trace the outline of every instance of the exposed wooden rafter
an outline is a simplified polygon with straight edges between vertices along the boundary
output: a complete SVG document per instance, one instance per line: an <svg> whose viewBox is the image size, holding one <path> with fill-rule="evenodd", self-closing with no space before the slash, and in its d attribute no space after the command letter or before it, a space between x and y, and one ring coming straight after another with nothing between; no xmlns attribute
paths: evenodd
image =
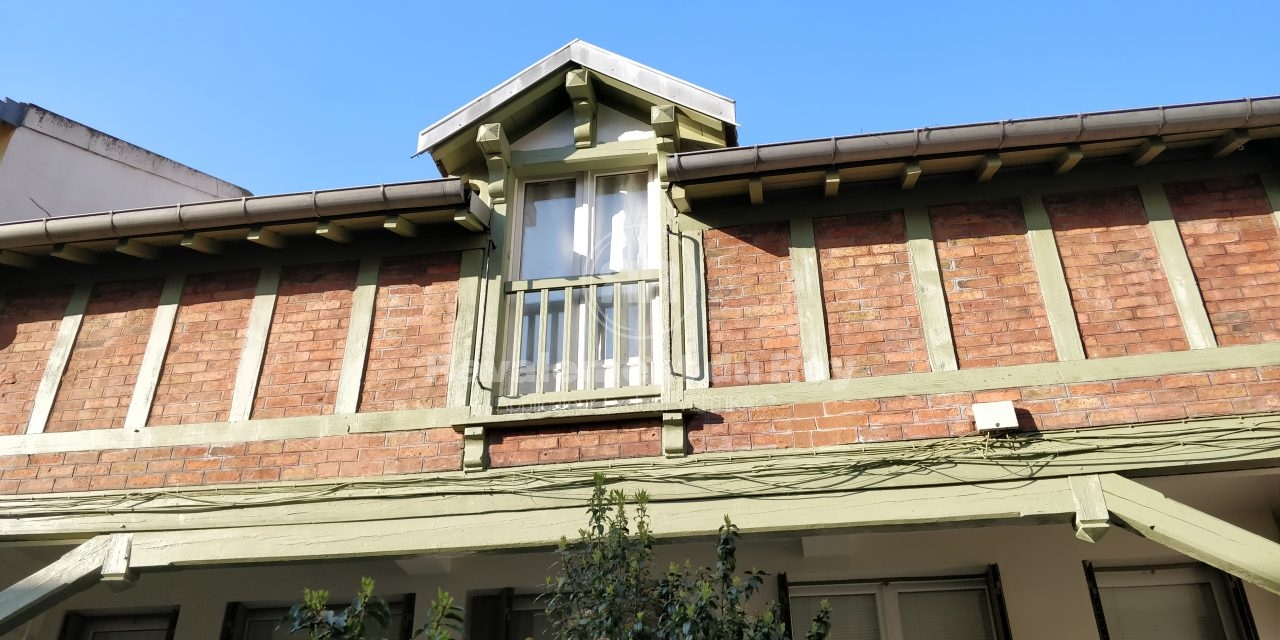
<svg viewBox="0 0 1280 640"><path fill-rule="evenodd" d="M133 238L122 238L117 243L115 251L122 254L127 255L141 259L154 260L159 257L159 252L158 248L154 246Z"/></svg>
<svg viewBox="0 0 1280 640"><path fill-rule="evenodd" d="M749 196L751 204L756 205L761 205L764 201L764 196L762 179L758 177L749 179L748 188Z"/></svg>
<svg viewBox="0 0 1280 640"><path fill-rule="evenodd" d="M828 198L833 198L837 196L839 191L841 181L838 170L831 169L826 172L824 179L824 196Z"/></svg>
<svg viewBox="0 0 1280 640"><path fill-rule="evenodd" d="M1167 145L1162 137L1158 136L1153 136L1146 139L1138 148L1134 150L1130 156L1131 163L1135 166L1145 166L1151 162L1165 150Z"/></svg>
<svg viewBox="0 0 1280 640"><path fill-rule="evenodd" d="M0 265L24 269L34 269L38 267L39 263L38 259L29 255L9 250L0 250Z"/></svg>
<svg viewBox="0 0 1280 640"><path fill-rule="evenodd" d="M975 169L975 180L980 183L984 183L990 181L1000 169L1003 162L997 153L988 153L979 161L978 165Z"/></svg>
<svg viewBox="0 0 1280 640"><path fill-rule="evenodd" d="M903 167L900 176L900 185L902 190L909 190L916 186L922 174L922 171L919 163L915 161L907 161Z"/></svg>
<svg viewBox="0 0 1280 640"><path fill-rule="evenodd" d="M51 256L64 260L77 263L89 265L98 263L98 256L93 252L83 248L63 243L54 245L50 253Z"/></svg>
<svg viewBox="0 0 1280 640"><path fill-rule="evenodd" d="M187 233L182 238L180 242L181 246L204 254L215 255L222 253L223 249L221 242L207 236L203 236L193 233Z"/></svg>
<svg viewBox="0 0 1280 640"><path fill-rule="evenodd" d="M398 215L387 215L383 224L383 228L402 237L409 238L417 237L419 230L418 226L412 222Z"/></svg>
<svg viewBox="0 0 1280 640"><path fill-rule="evenodd" d="M318 223L316 230L316 234L320 237L339 243L348 243L352 241L352 233L347 229L332 221L327 220L323 220Z"/></svg>
<svg viewBox="0 0 1280 640"><path fill-rule="evenodd" d="M1074 144L1068 146L1055 159L1053 165L1054 171L1054 175L1062 175L1071 171L1084 157L1084 153L1080 145Z"/></svg>
<svg viewBox="0 0 1280 640"><path fill-rule="evenodd" d="M1250 140L1250 135L1246 129L1233 129L1220 137L1215 141L1211 147L1211 158L1222 158L1233 153L1239 149L1243 148L1244 144Z"/></svg>
<svg viewBox="0 0 1280 640"><path fill-rule="evenodd" d="M250 228L247 238L248 241L262 246L274 249L281 249L287 246L287 241L283 235L261 226Z"/></svg>

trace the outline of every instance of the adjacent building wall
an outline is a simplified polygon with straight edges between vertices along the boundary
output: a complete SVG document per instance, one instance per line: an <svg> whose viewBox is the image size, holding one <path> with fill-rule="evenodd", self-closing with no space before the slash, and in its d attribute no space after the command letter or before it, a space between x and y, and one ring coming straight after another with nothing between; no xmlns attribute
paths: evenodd
<svg viewBox="0 0 1280 640"><path fill-rule="evenodd" d="M8 101L4 112L11 122L0 122L0 223L93 212L248 196L248 191L39 107Z"/></svg>

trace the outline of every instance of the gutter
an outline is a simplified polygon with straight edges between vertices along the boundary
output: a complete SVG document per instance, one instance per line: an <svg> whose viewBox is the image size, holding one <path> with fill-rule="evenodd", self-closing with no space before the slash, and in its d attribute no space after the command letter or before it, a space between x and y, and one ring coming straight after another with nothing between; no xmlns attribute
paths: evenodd
<svg viewBox="0 0 1280 640"><path fill-rule="evenodd" d="M674 154L667 159L668 176L673 183L909 157L1056 145L1076 144L1105 140L1158 136L1253 127L1280 126L1280 96L1082 114L888 132Z"/></svg>
<svg viewBox="0 0 1280 640"><path fill-rule="evenodd" d="M230 227L253 226L312 218L316 219L353 214L416 208L442 208L467 205L471 194L459 177L438 180L388 184L289 194L249 197L41 219L0 224L0 249L26 247L35 245L79 242L137 236L192 232Z"/></svg>

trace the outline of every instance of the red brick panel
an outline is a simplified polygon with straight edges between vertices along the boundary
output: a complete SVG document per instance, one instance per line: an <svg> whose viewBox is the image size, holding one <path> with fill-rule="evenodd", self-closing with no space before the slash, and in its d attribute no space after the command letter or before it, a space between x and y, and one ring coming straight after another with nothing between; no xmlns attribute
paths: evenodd
<svg viewBox="0 0 1280 640"><path fill-rule="evenodd" d="M1280 340L1280 242L1270 204L1255 175L1166 185L1166 191L1201 291L1219 345L1253 344Z"/></svg>
<svg viewBox="0 0 1280 640"><path fill-rule="evenodd" d="M646 457L653 457L661 454L659 421L655 419L644 419L618 422L602 426L589 426L577 425L490 430L488 449L491 467L508 467L543 464Z"/></svg>
<svg viewBox="0 0 1280 640"><path fill-rule="evenodd" d="M456 252L436 255L385 259L381 265L364 383L360 403L360 411L387 411L444 406L448 384L451 343L456 312L459 256Z"/></svg>
<svg viewBox="0 0 1280 640"><path fill-rule="evenodd" d="M349 321L357 266L355 262L295 266L285 268L282 273L263 366L252 413L254 419L332 414Z"/></svg>
<svg viewBox="0 0 1280 640"><path fill-rule="evenodd" d="M836 379L930 371L919 312L915 298L905 237L905 222L902 212L885 212L866 215L834 217L814 220L822 283L832 376Z"/></svg>
<svg viewBox="0 0 1280 640"><path fill-rule="evenodd" d="M47 433L121 427L131 398L162 289L162 281L147 280L95 284L46 427Z"/></svg>
<svg viewBox="0 0 1280 640"><path fill-rule="evenodd" d="M358 434L231 444L163 447L6 456L0 457L0 494L111 490L343 478L365 478L402 474L458 470L461 466L461 439L451 428L375 434Z"/></svg>
<svg viewBox="0 0 1280 640"><path fill-rule="evenodd" d="M804 448L878 441L891 441L963 435L974 432L969 406L976 402L1013 400L1023 428L1048 429L1089 427L1278 411L1280 407L1280 367L1260 367L1205 373L1170 375L1091 383L1049 385L974 392L948 393L877 399L787 405L730 410L701 415L693 420L688 438L693 453L763 449Z"/></svg>
<svg viewBox="0 0 1280 640"><path fill-rule="evenodd" d="M1188 348L1174 301L1149 228L1140 195L1135 189L1127 188L1049 196L1044 200L1061 258L1087 357L1096 358L1184 350Z"/></svg>
<svg viewBox="0 0 1280 640"><path fill-rule="evenodd" d="M1026 240L1026 225L1017 201L967 203L930 208L932 226L959 364L961 368L991 367L1056 361L1056 351L1044 308L1036 272Z"/></svg>
<svg viewBox="0 0 1280 640"><path fill-rule="evenodd" d="M193 275L186 279L169 346L159 380L149 419L151 425L195 424L227 421L231 397L259 272L247 271Z"/></svg>
<svg viewBox="0 0 1280 640"><path fill-rule="evenodd" d="M70 289L63 287L52 289L5 291L0 298L0 435L22 434L29 419L35 396L70 296Z"/></svg>
<svg viewBox="0 0 1280 640"><path fill-rule="evenodd" d="M790 233L787 223L767 223L708 230L704 233L706 266L711 384L718 387L781 382L803 381L803 359L800 349L798 318L789 251Z"/></svg>

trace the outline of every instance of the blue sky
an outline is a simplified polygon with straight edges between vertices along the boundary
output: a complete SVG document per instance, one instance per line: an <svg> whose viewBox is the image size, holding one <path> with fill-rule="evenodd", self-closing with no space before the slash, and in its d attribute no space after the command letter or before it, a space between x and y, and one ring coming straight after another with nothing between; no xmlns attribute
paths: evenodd
<svg viewBox="0 0 1280 640"><path fill-rule="evenodd" d="M1 14L0 96L36 104L263 194L439 177L429 158L411 159L417 131L576 37L736 99L742 145L927 126L1280 94L1280 3L1275 0L1224 2L845 2L530 2L498 3L268 1L71 3L50 1L7 3Z"/></svg>

